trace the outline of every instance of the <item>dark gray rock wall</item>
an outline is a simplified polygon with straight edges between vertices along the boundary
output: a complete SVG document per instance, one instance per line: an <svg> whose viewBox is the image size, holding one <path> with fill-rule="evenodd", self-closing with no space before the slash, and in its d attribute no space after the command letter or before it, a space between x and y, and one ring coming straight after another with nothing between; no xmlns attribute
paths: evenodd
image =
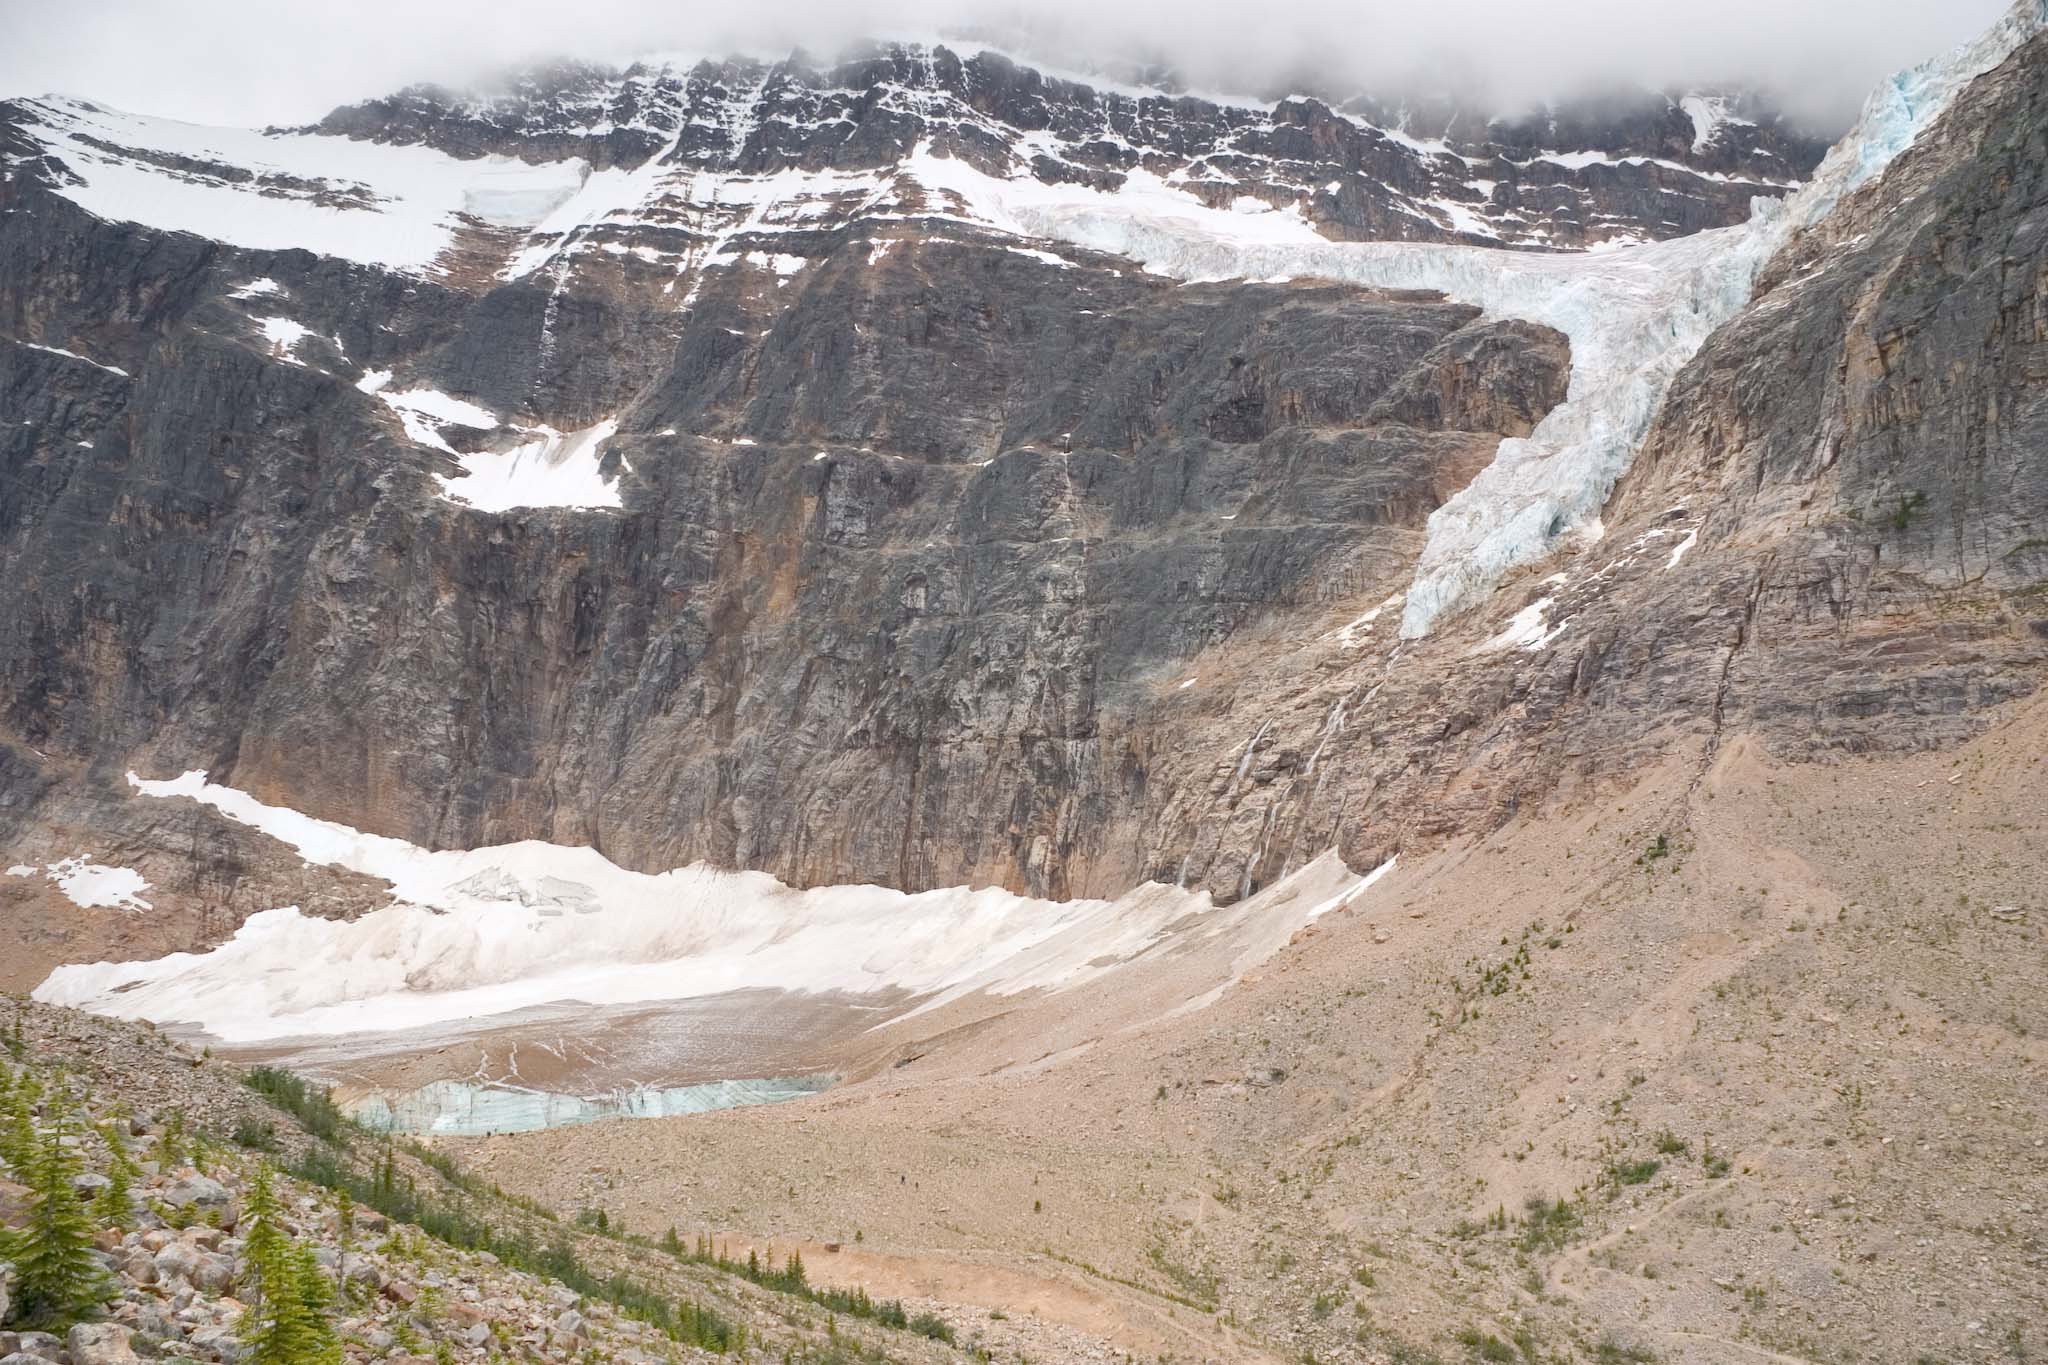
<svg viewBox="0 0 2048 1365"><path fill-rule="evenodd" d="M652 868L702 859L767 868L794 881L1003 882L1058 894L1096 887L1069 874L1077 846L1098 850L1146 787L1137 729L1161 680L1197 652L1266 618L1355 589L1359 543L1413 536L1443 496L1562 397L1569 357L1558 336L1421 295L1378 295L1321 284L1180 287L1108 265L1060 267L988 242L913 233L879 258L857 237L783 288L745 270L713 273L686 318L626 274L579 270L541 325L532 284L400 285L300 255L239 253L97 221L26 185L0 226L4 260L77 258L76 268L10 270L3 303L24 342L50 336L131 376L21 345L0 345L0 393L9 397L0 566L17 585L0 620L7 731L21 744L83 764L105 786L131 765L159 775L197 766L275 801L436 846L550 837ZM300 348L301 365L273 357L228 289L255 274L279 281L292 316L341 338L344 351L507 411L542 409L564 426L616 412L623 510L481 513L436 496L449 456L408 442L339 350ZM162 302L75 310L47 292L90 278L109 291L125 272Z"/></svg>

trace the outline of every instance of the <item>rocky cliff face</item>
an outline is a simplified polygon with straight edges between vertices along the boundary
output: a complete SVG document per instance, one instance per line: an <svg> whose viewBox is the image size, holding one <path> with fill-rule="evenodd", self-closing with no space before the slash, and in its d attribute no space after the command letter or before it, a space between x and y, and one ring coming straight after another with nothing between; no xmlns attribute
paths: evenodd
<svg viewBox="0 0 2048 1365"><path fill-rule="evenodd" d="M1392 628L1432 511L1566 396L1573 358L1559 333L1436 296L1289 278L1174 284L1081 244L1033 241L1006 211L1051 184L1226 211L1244 231L1545 248L1662 237L1731 222L1810 168L1820 149L1720 105L1670 103L1512 125L1293 101L1258 108L1098 92L985 55L893 49L850 64L551 70L486 99L415 89L277 137L183 132L61 101L0 105L0 576L0 839L36 864L82 851L145 868L167 907L147 947L185 946L289 895L315 911L358 903L350 886L310 886L204 816L135 808L120 777L197 768L272 802L435 847L550 838L652 870L704 859L804 882L995 883L1050 896L1115 892L1149 876L1240 897L1332 845L1362 868L1409 841L1488 828L1526 802L1744 725L1791 751L1946 742L2037 682L2044 655L2037 236L2041 53L2031 46L1975 88L1926 144L1773 266L1754 304L1690 365L1607 515L1608 529L1421 642L1397 648ZM965 163L1002 182L1002 203L965 203L930 167ZM21 943L41 933L26 885L0 882Z"/></svg>
<svg viewBox="0 0 2048 1365"><path fill-rule="evenodd" d="M662 162L745 172L865 170L894 165L921 143L995 173L1023 161L1039 179L1114 188L1132 177L1158 177L1220 207L1244 197L1299 211L1328 236L1342 240L1462 241L1558 248L1667 237L1742 220L1753 195L1781 195L1809 173L1826 146L1751 96L1633 92L1577 100L1514 117L1488 116L1452 103L1391 106L1367 97L1336 103L1302 95L1258 103L1095 84L1041 73L998 52L945 46L881 48L832 66L807 62L639 63L622 70L577 63L527 72L484 94L420 87L332 113L316 131L387 142L420 143L464 157L493 153L534 160L580 157L599 169Z"/></svg>

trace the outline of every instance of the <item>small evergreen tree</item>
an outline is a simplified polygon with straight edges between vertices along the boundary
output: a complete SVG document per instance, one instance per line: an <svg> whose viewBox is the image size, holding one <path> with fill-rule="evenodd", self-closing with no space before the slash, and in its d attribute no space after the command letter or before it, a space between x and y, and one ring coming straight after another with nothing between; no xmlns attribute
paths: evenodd
<svg viewBox="0 0 2048 1365"><path fill-rule="evenodd" d="M355 1216L354 1202L346 1187L337 1190L338 1256L336 1274L336 1290L338 1296L347 1296L347 1273L346 1260L352 1245Z"/></svg>
<svg viewBox="0 0 2048 1365"><path fill-rule="evenodd" d="M91 1221L74 1188L81 1169L76 1153L64 1143L69 1123L67 1098L59 1091L52 1095L50 1130L39 1137L30 1136L31 1151L24 1174L33 1195L27 1225L5 1238L4 1254L14 1262L17 1280L10 1320L20 1326L61 1332L74 1323L95 1315L113 1286L94 1254Z"/></svg>
<svg viewBox="0 0 2048 1365"><path fill-rule="evenodd" d="M282 1365L340 1365L342 1358L340 1340L332 1315L335 1296L311 1246L294 1241L288 1247L293 1303L295 1353L281 1360Z"/></svg>
<svg viewBox="0 0 2048 1365"><path fill-rule="evenodd" d="M243 1220L247 1225L244 1235L244 1259L248 1275L258 1295L268 1292L265 1277L275 1272L278 1262L278 1251L284 1236L279 1223L280 1207L276 1196L270 1166L260 1163L253 1178L243 1213Z"/></svg>
<svg viewBox="0 0 2048 1365"><path fill-rule="evenodd" d="M164 1120L156 1151L161 1170L167 1175L183 1164L185 1156L185 1115L183 1109L176 1109Z"/></svg>
<svg viewBox="0 0 2048 1365"><path fill-rule="evenodd" d="M37 1141L34 1119L34 1107L37 1096L37 1087L32 1075L24 1072L10 1089L6 1099L5 1123L0 1123L0 1155L19 1178L25 1179L34 1163Z"/></svg>
<svg viewBox="0 0 2048 1365"><path fill-rule="evenodd" d="M278 1202L268 1166L258 1167L247 1203L248 1228L244 1249L249 1298L255 1301L241 1322L252 1365L332 1365L340 1360L339 1339L329 1313L334 1295L310 1248L289 1237L281 1226Z"/></svg>
<svg viewBox="0 0 2048 1365"><path fill-rule="evenodd" d="M109 1150L108 1185L102 1189L94 1204L93 1212L103 1222L113 1227L126 1229L133 1216L132 1184L138 1169L129 1154L118 1121L106 1124L102 1131Z"/></svg>

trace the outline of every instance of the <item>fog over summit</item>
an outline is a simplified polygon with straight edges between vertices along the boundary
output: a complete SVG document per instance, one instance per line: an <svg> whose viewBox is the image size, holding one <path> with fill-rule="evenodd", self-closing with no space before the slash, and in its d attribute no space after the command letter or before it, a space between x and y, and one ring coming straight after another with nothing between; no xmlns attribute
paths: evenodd
<svg viewBox="0 0 2048 1365"><path fill-rule="evenodd" d="M612 0L569 6L535 0L429 0L428 4L381 0L343 7L257 4L257 0L108 0L86 5L13 0L7 50L0 54L0 95L62 92L198 121L253 124L307 121L334 106L420 81L477 82L510 65L563 56L624 63L643 53L783 55L796 48L823 58L862 38L974 37L1064 69L1177 74L1191 89L1255 93L1302 87L1328 93L1454 92L1510 112L1531 102L1611 86L1760 86L1819 127L1834 131L1880 77L1971 37L2003 8L1998 0L1732 0L1712 7L1670 0L1437 0L1308 0L1277 10L1215 0L1136 0L1109 6L1073 0L919 0L908 2L789 0L742 14L729 5Z"/></svg>

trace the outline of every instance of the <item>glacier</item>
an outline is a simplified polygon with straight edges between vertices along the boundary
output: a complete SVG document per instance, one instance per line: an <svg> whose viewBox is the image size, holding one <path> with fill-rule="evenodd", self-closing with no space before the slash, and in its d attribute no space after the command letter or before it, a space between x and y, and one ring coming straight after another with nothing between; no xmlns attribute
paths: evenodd
<svg viewBox="0 0 2048 1365"><path fill-rule="evenodd" d="M697 865L653 875L621 868L593 849L530 841L482 849L432 851L262 802L194 771L165 781L128 777L141 796L195 800L292 847L307 864L343 867L388 882L393 901L352 921L325 920L285 907L258 912L217 948L147 961L59 966L34 992L36 999L113 1016L193 1025L225 1043L424 1028L567 1001L604 1005L674 1001L752 989L880 995L902 1001L905 1018L979 990L997 995L1072 988L1152 954L1202 945L1218 964L1203 1003L1283 947L1302 926L1358 897L1391 869L1391 861L1360 877L1329 852L1247 900L1217 908L1207 894L1149 882L1113 900L1039 901L994 888L956 887L911 894L871 884L792 889L767 874Z"/></svg>

